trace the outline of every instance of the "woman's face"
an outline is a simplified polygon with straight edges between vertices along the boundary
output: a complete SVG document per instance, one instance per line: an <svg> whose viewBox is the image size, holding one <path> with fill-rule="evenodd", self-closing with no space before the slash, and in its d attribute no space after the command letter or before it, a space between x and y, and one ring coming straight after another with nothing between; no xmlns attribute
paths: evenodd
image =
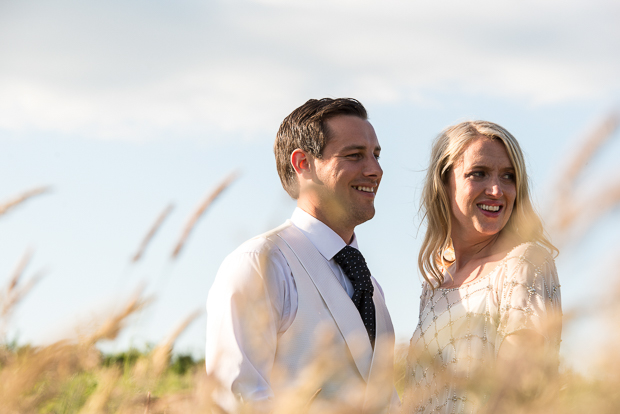
<svg viewBox="0 0 620 414"><path fill-rule="evenodd" d="M452 235L453 239L468 240L474 240L497 234L504 228L512 213L516 195L516 175L504 145L500 140L480 136L469 143L462 155L455 163L449 173L449 191L453 226Z"/></svg>

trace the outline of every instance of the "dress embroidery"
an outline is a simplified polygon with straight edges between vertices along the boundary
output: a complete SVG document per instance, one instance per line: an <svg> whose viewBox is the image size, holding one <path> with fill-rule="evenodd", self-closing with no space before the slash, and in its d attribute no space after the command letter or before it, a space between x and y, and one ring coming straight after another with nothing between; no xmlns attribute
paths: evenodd
<svg viewBox="0 0 620 414"><path fill-rule="evenodd" d="M545 248L533 243L525 243L516 247L488 274L456 288L438 288L433 292L427 283L423 283L420 307L419 322L411 340L408 359L408 392L405 396L404 405L420 413L475 413L484 402L486 396L468 391L467 380L494 364L502 342L509 335L524 329L530 329L545 337L545 344L556 359L559 351L561 326L547 324L548 318L561 316L561 304L560 287L553 258Z"/></svg>

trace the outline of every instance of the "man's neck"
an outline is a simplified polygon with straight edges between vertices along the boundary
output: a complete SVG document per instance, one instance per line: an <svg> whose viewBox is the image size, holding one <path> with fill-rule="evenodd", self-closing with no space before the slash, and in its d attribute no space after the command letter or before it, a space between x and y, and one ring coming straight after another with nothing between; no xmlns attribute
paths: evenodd
<svg viewBox="0 0 620 414"><path fill-rule="evenodd" d="M339 236L340 236L347 245L353 241L354 227L347 226L343 226L341 222L337 218L326 215L322 213L321 209L316 208L314 205L303 203L298 200L297 207L301 209L326 225L332 230Z"/></svg>

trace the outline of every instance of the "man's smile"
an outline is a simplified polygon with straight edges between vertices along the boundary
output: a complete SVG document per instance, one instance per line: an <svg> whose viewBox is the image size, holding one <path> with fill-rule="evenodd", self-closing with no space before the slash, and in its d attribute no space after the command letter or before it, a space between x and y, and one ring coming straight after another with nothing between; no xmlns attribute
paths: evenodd
<svg viewBox="0 0 620 414"><path fill-rule="evenodd" d="M358 186L353 186L354 189L365 192L374 194L375 192L376 187L372 188L374 187Z"/></svg>

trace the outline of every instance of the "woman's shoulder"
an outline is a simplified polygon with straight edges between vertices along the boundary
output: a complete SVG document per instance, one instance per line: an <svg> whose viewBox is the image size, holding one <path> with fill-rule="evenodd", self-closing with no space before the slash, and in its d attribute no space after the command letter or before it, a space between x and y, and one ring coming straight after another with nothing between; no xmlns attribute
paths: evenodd
<svg viewBox="0 0 620 414"><path fill-rule="evenodd" d="M535 242L524 242L514 247L506 256L505 261L508 262L528 263L536 267L546 264L554 263L554 258L551 251L546 247L539 243Z"/></svg>
<svg viewBox="0 0 620 414"><path fill-rule="evenodd" d="M553 255L547 247L536 242L527 242L518 245L512 249L505 259L502 274L502 279L504 283L519 284L530 287L541 283L546 284L559 284L557 277L557 271Z"/></svg>

